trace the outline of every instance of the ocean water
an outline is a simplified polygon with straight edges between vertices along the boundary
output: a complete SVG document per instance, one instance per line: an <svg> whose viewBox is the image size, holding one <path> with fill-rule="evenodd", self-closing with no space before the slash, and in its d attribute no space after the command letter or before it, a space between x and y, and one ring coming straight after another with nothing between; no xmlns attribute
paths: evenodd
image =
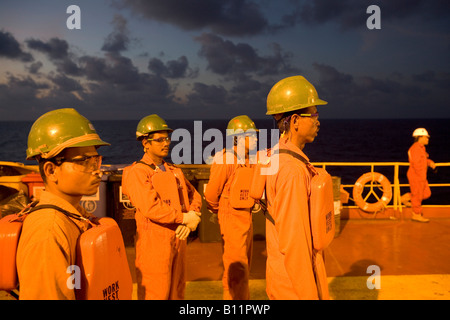
<svg viewBox="0 0 450 320"><path fill-rule="evenodd" d="M431 135L430 143L427 148L430 158L436 162L450 162L450 147L448 130L450 119L362 120L340 120L322 119L319 134L314 142L306 145L304 151L312 162L408 162L407 152L413 141L411 135L414 129L418 127L425 127ZM128 164L140 159L143 153L140 143L135 140L135 132L138 121L122 120L115 121L92 121L97 131L103 140L111 143L111 147L101 147L98 152L104 156L104 164ZM35 164L35 162L25 160L25 151L27 144L27 138L32 122L22 122L0 122L0 161L8 161L21 162L27 164ZM203 149L213 142L203 139L204 134L208 129L215 128L225 132L228 120L211 120L194 123L194 120L167 120L168 125L173 129L183 128L189 131L191 139L191 164L198 158L199 148L195 148L194 141L202 141ZM342 183L347 184L354 183L359 176L366 172L371 171L369 167L346 168L342 167L327 167L330 174L341 177ZM428 172L428 179L430 183L450 183L450 167L440 167L437 173ZM258 129L275 129L273 119L253 119ZM438 192L433 190L433 197L438 197L450 204L450 188L439 188ZM393 172L390 168L378 167L374 169L384 174L392 181ZM400 167L400 183L407 183L406 175L407 167ZM172 141L171 152L180 142ZM272 140L268 137L268 144Z"/></svg>

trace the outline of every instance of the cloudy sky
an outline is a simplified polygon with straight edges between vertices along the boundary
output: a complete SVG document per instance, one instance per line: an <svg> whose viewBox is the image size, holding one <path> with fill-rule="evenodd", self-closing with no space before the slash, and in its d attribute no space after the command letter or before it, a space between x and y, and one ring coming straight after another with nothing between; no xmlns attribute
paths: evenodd
<svg viewBox="0 0 450 320"><path fill-rule="evenodd" d="M329 105L320 109L322 118L450 118L450 2L446 0L217 0L57 0L0 0L0 120L34 120L46 111L63 107L74 107L91 119L138 119L154 112L167 119L191 119L228 118L244 113L254 118L265 118L266 96L273 84L284 77L301 74L314 84L321 98L328 101ZM72 3L81 9L81 30L69 30L65 24L71 15L65 12ZM368 30L366 23L371 14L365 13L370 4L378 5L381 12L381 29Z"/></svg>

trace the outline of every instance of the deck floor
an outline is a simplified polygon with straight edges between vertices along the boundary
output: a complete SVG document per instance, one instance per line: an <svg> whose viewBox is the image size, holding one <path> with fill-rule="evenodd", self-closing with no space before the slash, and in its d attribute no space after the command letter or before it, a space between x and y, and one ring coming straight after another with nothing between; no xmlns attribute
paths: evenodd
<svg viewBox="0 0 450 320"><path fill-rule="evenodd" d="M325 260L331 298L337 299L450 299L450 218L434 218L428 223L417 223L408 219L394 220L379 220L361 219L341 220L339 234L325 251ZM196 239L188 245L188 257L187 261L188 281L185 299L221 299L221 282L222 268L220 243L203 243ZM266 299L265 291L265 266L266 254L264 241L255 241L253 259L250 275L251 299ZM373 275L373 271L368 271L368 267L374 265L380 268L380 289L368 289L367 284L368 278Z"/></svg>
<svg viewBox="0 0 450 320"><path fill-rule="evenodd" d="M331 298L340 300L355 299L398 299L402 300L413 299L443 299L450 300L450 218L432 218L429 223L421 223L413 222L409 219L389 220L353 219L340 221L339 234L325 251L325 260ZM196 238L189 242L187 249L187 281L185 299L190 300L222 300L222 287L221 280L223 269L221 258L222 252L221 244L217 242L205 243ZM268 299L265 290L265 269L266 253L264 240L254 241L253 260L250 273L251 298L255 300ZM367 267L375 265L380 268L379 289L369 289L367 285L369 277L373 274ZM134 283L135 279L134 259L135 255L134 247L126 247ZM8 299L6 292L0 292L0 299Z"/></svg>

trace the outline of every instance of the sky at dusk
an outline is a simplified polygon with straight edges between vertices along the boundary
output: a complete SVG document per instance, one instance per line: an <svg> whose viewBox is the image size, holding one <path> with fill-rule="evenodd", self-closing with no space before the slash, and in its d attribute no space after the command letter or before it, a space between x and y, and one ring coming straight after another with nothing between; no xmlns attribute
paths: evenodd
<svg viewBox="0 0 450 320"><path fill-rule="evenodd" d="M342 0L338 1L306 0L99 0L92 1L0 0L0 120L34 120L45 112L62 107L73 107L91 120L139 119L154 112L166 119L189 119L228 118L245 113L253 118L265 118L267 93L276 82L288 76L303 75L315 86L321 99L328 101L328 106L318 107L322 118L450 118L450 0ZM371 14L365 12L371 4L380 7L381 29L369 29L365 23ZM71 15L65 12L70 5L76 5L81 9L80 29L68 29L66 22Z"/></svg>

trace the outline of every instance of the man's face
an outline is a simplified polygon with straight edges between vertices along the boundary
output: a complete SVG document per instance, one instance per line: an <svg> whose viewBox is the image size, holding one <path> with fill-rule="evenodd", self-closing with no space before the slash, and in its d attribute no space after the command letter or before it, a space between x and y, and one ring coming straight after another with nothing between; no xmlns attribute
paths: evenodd
<svg viewBox="0 0 450 320"><path fill-rule="evenodd" d="M305 141L305 143L312 143L315 139L318 133L320 127L320 123L318 119L318 116L314 117L305 117L297 116L299 123L298 129L298 133ZM317 113L317 106L312 106L301 110L301 114L313 114Z"/></svg>
<svg viewBox="0 0 450 320"><path fill-rule="evenodd" d="M419 141L418 139L419 143L420 143L424 145L428 145L429 143L429 137L427 136L423 136L419 137Z"/></svg>
<svg viewBox="0 0 450 320"><path fill-rule="evenodd" d="M53 169L56 180L50 179L55 184L51 187L61 194L71 197L76 197L86 195L92 195L96 193L101 181L100 168L101 160L95 147L93 145L88 147L79 147L67 148L60 154L64 159L62 164Z"/></svg>
<svg viewBox="0 0 450 320"><path fill-rule="evenodd" d="M147 151L146 152L151 154L152 155L160 158L164 158L168 156L169 153L170 139L168 141L167 139L169 136L168 132L164 131L160 131L162 132L158 132L154 133L152 138L150 139L144 139L143 141L143 145L146 149Z"/></svg>
<svg viewBox="0 0 450 320"><path fill-rule="evenodd" d="M243 135L239 135L237 138L237 143L238 149L242 148L242 145L244 145L245 151L248 154L250 150L255 150L257 147L257 141L258 141L256 132L254 133Z"/></svg>
<svg viewBox="0 0 450 320"><path fill-rule="evenodd" d="M253 150L257 148L257 141L258 141L256 133L252 133L254 134L247 135L245 138L245 146L246 152L249 152L249 150Z"/></svg>

